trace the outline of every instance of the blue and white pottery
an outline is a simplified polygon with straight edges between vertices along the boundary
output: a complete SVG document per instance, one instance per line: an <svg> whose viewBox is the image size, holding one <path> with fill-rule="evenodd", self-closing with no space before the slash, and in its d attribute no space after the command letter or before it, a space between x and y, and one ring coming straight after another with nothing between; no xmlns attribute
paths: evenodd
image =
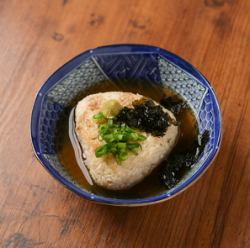
<svg viewBox="0 0 250 248"><path fill-rule="evenodd" d="M53 74L49 78L43 85L36 96L31 119L31 136L35 154L41 163L51 175L69 189L84 198L95 202L114 205L133 206L152 204L169 199L185 189L197 179L208 168L219 149L221 137L221 118L219 106L214 92L211 86L201 73L190 64L174 54L157 47L142 45L123 44L100 47L82 53L71 60L60 68ZM101 196L88 192L78 184L74 180L65 170L58 159L55 146L55 130L59 115L61 115L78 93L87 89L92 85L107 79L122 82L127 79L131 79L148 81L168 87L176 92L180 95L188 102L196 116L198 124L199 132L202 133L205 129L209 130L210 138L200 159L177 185L173 188L163 193L146 198L128 199L121 199Z"/></svg>

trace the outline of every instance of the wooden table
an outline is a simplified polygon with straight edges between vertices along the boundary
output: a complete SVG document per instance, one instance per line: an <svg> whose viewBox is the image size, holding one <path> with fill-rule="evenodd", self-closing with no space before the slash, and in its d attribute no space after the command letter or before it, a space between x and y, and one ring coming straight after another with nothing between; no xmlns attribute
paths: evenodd
<svg viewBox="0 0 250 248"><path fill-rule="evenodd" d="M244 0L120 0L59 0L24 1L0 0L0 187L0 247L28 247L157 247L227 247L250 247L250 104L250 0ZM96 205L80 198L67 190L52 178L39 164L32 151L29 128L31 111L35 95L42 83L57 68L71 58L86 49L110 43L144 43L159 46L178 54L193 64L211 81L220 102L222 111L224 135L220 152L213 165L196 184L172 200L153 206L133 208L124 208Z"/></svg>

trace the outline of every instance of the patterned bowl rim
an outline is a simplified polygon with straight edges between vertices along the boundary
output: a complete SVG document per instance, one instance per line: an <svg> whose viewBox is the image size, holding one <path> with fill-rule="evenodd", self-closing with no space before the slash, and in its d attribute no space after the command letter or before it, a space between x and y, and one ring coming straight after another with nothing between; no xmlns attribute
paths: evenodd
<svg viewBox="0 0 250 248"><path fill-rule="evenodd" d="M219 149L221 141L221 114L218 102L213 89L207 79L195 68L189 63L180 57L164 49L158 47L139 44L117 44L111 45L103 46L88 50L78 55L63 65L50 76L41 87L36 96L32 112L30 129L33 149L38 160L52 176L66 187L78 195L84 198L98 203L122 206L137 206L153 204L159 202L169 199L186 189L189 186L201 176L212 162ZM152 53L157 54L183 69L205 85L208 89L212 96L212 100L215 112L215 117L216 127L218 130L217 138L215 135L215 144L213 150L195 173L186 179L171 190L157 195L144 198L126 199L121 199L95 195L80 188L61 175L57 170L52 167L42 154L38 142L38 128L40 112L42 105L42 99L46 92L56 83L84 61L94 55L109 54L126 54L129 53Z"/></svg>

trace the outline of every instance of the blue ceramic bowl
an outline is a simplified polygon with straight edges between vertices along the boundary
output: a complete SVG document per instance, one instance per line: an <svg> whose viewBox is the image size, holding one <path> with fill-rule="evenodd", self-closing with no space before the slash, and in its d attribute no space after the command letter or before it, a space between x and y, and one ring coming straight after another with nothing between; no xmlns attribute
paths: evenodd
<svg viewBox="0 0 250 248"><path fill-rule="evenodd" d="M85 52L77 56L61 67L53 74L49 78L43 85L39 91L35 100L31 121L31 134L34 150L38 159L51 175L69 189L84 198L95 202L116 205L143 205L156 203L170 198L182 191L195 181L208 167L211 163L218 150L221 138L221 118L219 106L213 90L207 80L191 65L179 57L165 50L153 46L125 44L123 45L115 45L100 47ZM148 81L170 88L184 98L190 105L197 118L198 126L201 133L206 129L210 131L210 138L200 159L179 183L173 188L163 193L151 197L134 199L120 199L101 196L93 194L87 191L75 182L64 169L57 156L55 145L55 128L59 117L65 110L69 104L78 94L96 83L108 79L121 82L128 79L132 79Z"/></svg>

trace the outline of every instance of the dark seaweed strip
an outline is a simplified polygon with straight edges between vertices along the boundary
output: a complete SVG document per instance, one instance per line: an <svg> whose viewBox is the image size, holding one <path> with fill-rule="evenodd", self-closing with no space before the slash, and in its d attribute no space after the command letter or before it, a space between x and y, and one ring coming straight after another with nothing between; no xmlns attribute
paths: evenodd
<svg viewBox="0 0 250 248"><path fill-rule="evenodd" d="M170 119L167 113L165 113L160 105L156 105L152 100L148 99L143 99L134 103L134 108L124 107L119 113L116 117L116 121L120 123L126 123L129 127L138 129L145 132L150 133L154 136L163 136L167 129L171 120Z"/></svg>
<svg viewBox="0 0 250 248"><path fill-rule="evenodd" d="M188 105L184 102L179 99L175 99L172 97L165 97L161 99L160 104L164 107L171 111L174 115L178 115L180 113L181 109L186 108L188 108Z"/></svg>
<svg viewBox="0 0 250 248"><path fill-rule="evenodd" d="M206 145L209 140L209 131L205 130L203 134L201 136L200 142L196 141L195 142L190 152L186 152L178 153L171 154L165 162L160 172L160 178L161 182L165 185L167 189L169 189L173 187L179 182L186 170L190 169L198 160L200 156L204 150Z"/></svg>

